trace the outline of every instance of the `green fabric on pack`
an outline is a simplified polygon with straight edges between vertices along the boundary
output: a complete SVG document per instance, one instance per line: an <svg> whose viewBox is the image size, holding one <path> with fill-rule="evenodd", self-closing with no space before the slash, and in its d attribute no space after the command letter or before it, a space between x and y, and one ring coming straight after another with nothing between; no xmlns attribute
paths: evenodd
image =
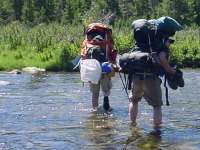
<svg viewBox="0 0 200 150"><path fill-rule="evenodd" d="M182 30L183 28L176 20L170 17L166 16L165 17L161 17L155 21L155 22L157 26L158 30L168 31L170 32L174 32Z"/></svg>

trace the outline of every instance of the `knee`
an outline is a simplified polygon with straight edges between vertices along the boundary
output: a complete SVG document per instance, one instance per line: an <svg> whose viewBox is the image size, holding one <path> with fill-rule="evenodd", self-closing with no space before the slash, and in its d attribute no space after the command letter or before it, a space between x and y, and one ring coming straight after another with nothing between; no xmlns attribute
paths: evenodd
<svg viewBox="0 0 200 150"><path fill-rule="evenodd" d="M138 105L138 104L141 99L142 98L129 97L130 101L131 104L132 102L132 105Z"/></svg>
<svg viewBox="0 0 200 150"><path fill-rule="evenodd" d="M129 105L129 109L136 109L138 106L138 102L136 101L130 101Z"/></svg>
<svg viewBox="0 0 200 150"><path fill-rule="evenodd" d="M161 106L154 106L153 108L155 113L161 113Z"/></svg>
<svg viewBox="0 0 200 150"><path fill-rule="evenodd" d="M99 95L99 93L92 93L92 98L94 99L98 99Z"/></svg>
<svg viewBox="0 0 200 150"><path fill-rule="evenodd" d="M153 107L154 111L154 123L157 127L158 126L162 123L162 113L161 106L156 106L158 107Z"/></svg>

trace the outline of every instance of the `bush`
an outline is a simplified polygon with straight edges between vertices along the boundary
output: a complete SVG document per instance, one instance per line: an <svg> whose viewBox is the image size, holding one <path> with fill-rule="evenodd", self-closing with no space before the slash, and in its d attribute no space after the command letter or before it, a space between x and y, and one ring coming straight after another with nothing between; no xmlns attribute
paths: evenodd
<svg viewBox="0 0 200 150"><path fill-rule="evenodd" d="M0 69L5 70L30 66L43 67L49 70L65 70L70 71L72 68L71 60L79 55L80 49L80 44L84 38L83 33L83 26L79 25L74 26L64 25L54 23L50 24L42 24L35 26L31 28L18 22L13 22L0 28ZM175 37L176 42L172 45L171 49L171 61L176 62L179 66L186 67L200 67L200 62L199 64L200 56L200 31L195 27L193 28L188 28L185 30L177 33ZM116 48L120 54L129 51L134 44L133 38L131 32L129 25L123 24L123 26L116 24L113 28L113 35Z"/></svg>

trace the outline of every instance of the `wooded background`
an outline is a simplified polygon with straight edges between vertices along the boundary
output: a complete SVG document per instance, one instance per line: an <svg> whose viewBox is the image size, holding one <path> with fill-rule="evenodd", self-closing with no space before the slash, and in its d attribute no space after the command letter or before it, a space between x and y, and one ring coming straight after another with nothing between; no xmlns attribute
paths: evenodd
<svg viewBox="0 0 200 150"><path fill-rule="evenodd" d="M177 21L185 28L174 36L175 42L171 47L170 59L182 67L200 67L200 0L0 0L0 70L20 69L27 66L34 66L44 68L48 70L55 71L65 70L70 71L73 67L70 61L80 54L80 46L84 38L84 29L89 23L96 22L103 22L107 24L112 28L115 47L120 55L130 50L135 44L131 29L131 23L136 19L156 19L162 16L169 16L177 20Z"/></svg>
<svg viewBox="0 0 200 150"><path fill-rule="evenodd" d="M86 23L92 21L108 21L105 23L114 24L121 21L122 22L135 19L142 18L150 19L151 18L157 18L165 15L170 16L177 20L182 24L187 25L191 25L195 24L200 25L200 0L0 0L0 24L5 24L17 20L28 23L31 25L36 25L43 22L48 23L53 22L57 22L65 24L73 24Z"/></svg>

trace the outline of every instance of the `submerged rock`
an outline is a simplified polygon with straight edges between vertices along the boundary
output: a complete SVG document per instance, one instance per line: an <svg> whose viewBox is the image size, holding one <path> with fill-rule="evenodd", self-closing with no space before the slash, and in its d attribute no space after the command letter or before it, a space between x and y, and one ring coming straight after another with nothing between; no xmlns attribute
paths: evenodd
<svg viewBox="0 0 200 150"><path fill-rule="evenodd" d="M41 75L46 73L46 70L42 68L32 67L26 67L22 69L22 71L35 75Z"/></svg>
<svg viewBox="0 0 200 150"><path fill-rule="evenodd" d="M10 82L6 81L0 81L0 86L2 86L10 84Z"/></svg>
<svg viewBox="0 0 200 150"><path fill-rule="evenodd" d="M20 70L16 69L13 70L8 72L8 73L13 74L21 74L22 72Z"/></svg>

